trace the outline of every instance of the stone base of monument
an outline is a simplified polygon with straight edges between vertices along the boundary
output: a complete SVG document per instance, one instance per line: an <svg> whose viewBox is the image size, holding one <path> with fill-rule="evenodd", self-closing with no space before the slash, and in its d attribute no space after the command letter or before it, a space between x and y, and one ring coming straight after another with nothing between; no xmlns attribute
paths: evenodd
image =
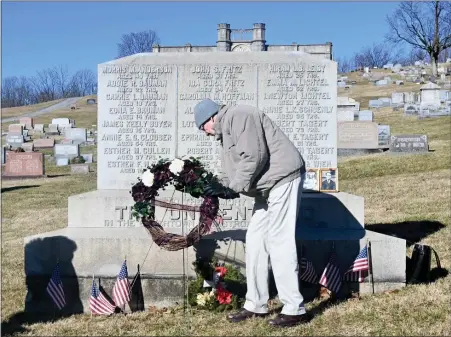
<svg viewBox="0 0 451 337"><path fill-rule="evenodd" d="M107 191L100 190L69 197L69 227L25 238L25 272L27 279L28 291L26 308L33 311L53 308L39 302L49 300L43 293L58 258L65 290L72 304L66 310L89 312L89 299L93 275L100 280L109 294L122 263L126 258L130 281L135 277L139 263L145 305L164 306L182 304L185 290L183 279L196 277L192 265L197 256L208 257L216 256L222 262L232 263L245 271L245 242L246 226L252 208L250 199L241 198L234 201L220 202L225 223L213 233L203 237L199 243L187 249L173 252L163 250L154 243L145 228L130 217L130 207L133 203L128 191L113 190ZM346 271L367 241L371 240L375 291L386 289L388 284L397 289L405 285L405 240L364 230L364 206L362 197L341 192L332 194L322 193L306 193L302 201L296 237L298 241L298 254L311 260L318 274L322 273L333 247L336 251L342 272ZM169 219L160 221L168 232L185 233L198 221L182 212L163 210L156 208L156 219L163 219L165 214ZM361 292L373 292L372 287L368 290L367 283L344 285L341 296L345 296L351 288ZM302 285L307 301L317 296L316 286ZM159 198L164 199L173 192L165 190ZM173 200L180 203L183 196L179 196ZM186 198L186 203L192 203Z"/></svg>

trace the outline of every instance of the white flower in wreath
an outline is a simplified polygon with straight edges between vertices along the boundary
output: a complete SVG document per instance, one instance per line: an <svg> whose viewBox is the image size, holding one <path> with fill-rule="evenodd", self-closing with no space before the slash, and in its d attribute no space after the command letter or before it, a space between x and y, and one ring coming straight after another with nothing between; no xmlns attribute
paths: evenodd
<svg viewBox="0 0 451 337"><path fill-rule="evenodd" d="M154 174L152 173L148 170L146 170L143 174L141 179L144 185L148 187L152 186L154 181Z"/></svg>
<svg viewBox="0 0 451 337"><path fill-rule="evenodd" d="M171 163L169 167L169 169L172 173L176 175L180 173L183 169L184 165L184 161L180 159L176 158Z"/></svg>
<svg viewBox="0 0 451 337"><path fill-rule="evenodd" d="M185 160L190 160L190 156L186 155L185 155L180 159Z"/></svg>
<svg viewBox="0 0 451 337"><path fill-rule="evenodd" d="M205 295L206 294L197 294L196 303L200 306L205 306L206 304L207 299Z"/></svg>

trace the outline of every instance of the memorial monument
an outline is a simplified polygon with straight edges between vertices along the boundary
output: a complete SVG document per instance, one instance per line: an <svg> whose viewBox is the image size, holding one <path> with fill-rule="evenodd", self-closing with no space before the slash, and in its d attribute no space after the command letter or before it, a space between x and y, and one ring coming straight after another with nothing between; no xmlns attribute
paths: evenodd
<svg viewBox="0 0 451 337"><path fill-rule="evenodd" d="M193 107L200 100L207 97L224 104L247 104L255 106L272 118L290 138L304 156L308 169L323 170L337 170L337 64L321 55L313 55L298 51L282 52L252 52L234 53L218 51L205 53L152 53L138 54L101 64L98 68L98 153L97 190L69 197L67 228L25 238L25 270L28 287L26 310L50 310L52 304L37 296L45 282L37 283L32 280L49 278L55 262L59 260L63 282L71 294L66 311L89 311L88 301L93 275L101 279L105 289L111 287L125 257L131 278L140 264L145 305L165 306L183 302L184 278L195 276L191 264L197 255L216 256L221 260L238 265L245 271L245 232L252 210L252 200L244 197L220 202L224 223L214 228L215 232L204 237L195 247L173 252L163 250L153 243L145 228L131 217L131 207L134 203L129 192L144 168L162 157L170 159L186 155L198 157L213 171L218 165L218 146L194 127ZM297 236L301 254L308 257L320 274L326 264L332 246L337 252L343 273L368 240L372 240L375 291L403 286L405 282L405 241L364 230L364 202L362 197L338 191L334 193L304 193ZM198 215L157 208L156 218L166 231L184 234L197 224ZM199 200L168 189L157 198L184 204L200 204ZM359 284L362 292L368 291L367 284Z"/></svg>

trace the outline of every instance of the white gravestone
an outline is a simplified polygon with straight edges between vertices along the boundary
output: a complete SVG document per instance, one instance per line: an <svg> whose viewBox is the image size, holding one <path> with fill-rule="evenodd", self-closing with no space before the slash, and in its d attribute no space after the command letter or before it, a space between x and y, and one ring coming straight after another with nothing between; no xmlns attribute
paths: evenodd
<svg viewBox="0 0 451 337"><path fill-rule="evenodd" d="M64 134L66 139L72 140L77 143L82 143L87 141L87 132L86 128L67 128L69 129L65 129Z"/></svg>

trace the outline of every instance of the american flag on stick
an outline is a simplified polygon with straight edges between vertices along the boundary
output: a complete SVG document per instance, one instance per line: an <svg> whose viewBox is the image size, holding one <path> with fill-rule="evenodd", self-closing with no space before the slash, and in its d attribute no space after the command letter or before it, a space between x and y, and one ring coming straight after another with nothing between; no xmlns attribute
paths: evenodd
<svg viewBox="0 0 451 337"><path fill-rule="evenodd" d="M329 261L326 266L324 270L320 279L319 284L320 284L331 291L337 293L341 287L342 282L341 279L340 271L337 264L337 256L334 250L333 250L330 256Z"/></svg>
<svg viewBox="0 0 451 337"><path fill-rule="evenodd" d="M300 279L307 282L312 283L317 283L319 278L318 275L315 270L311 261L307 260L306 258L302 258L301 261L301 270Z"/></svg>
<svg viewBox="0 0 451 337"><path fill-rule="evenodd" d="M59 264L58 261L53 271L47 287L46 290L55 304L58 308L60 310L66 305L65 296L59 270Z"/></svg>
<svg viewBox="0 0 451 337"><path fill-rule="evenodd" d="M128 279L128 273L127 269L126 260L124 260L120 271L115 284L113 288L113 297L114 301L117 306L122 306L130 301L130 285Z"/></svg>
<svg viewBox="0 0 451 337"><path fill-rule="evenodd" d="M101 292L97 286L97 285L94 279L93 278L91 297L90 296L89 301L90 309L92 314L105 315L111 314L115 312L115 305L111 304L107 299Z"/></svg>
<svg viewBox="0 0 451 337"><path fill-rule="evenodd" d="M365 246L360 252L357 256L353 263L343 276L343 280L347 281L356 282L362 282L367 275L368 275L369 265L368 252L368 248L366 244Z"/></svg>

